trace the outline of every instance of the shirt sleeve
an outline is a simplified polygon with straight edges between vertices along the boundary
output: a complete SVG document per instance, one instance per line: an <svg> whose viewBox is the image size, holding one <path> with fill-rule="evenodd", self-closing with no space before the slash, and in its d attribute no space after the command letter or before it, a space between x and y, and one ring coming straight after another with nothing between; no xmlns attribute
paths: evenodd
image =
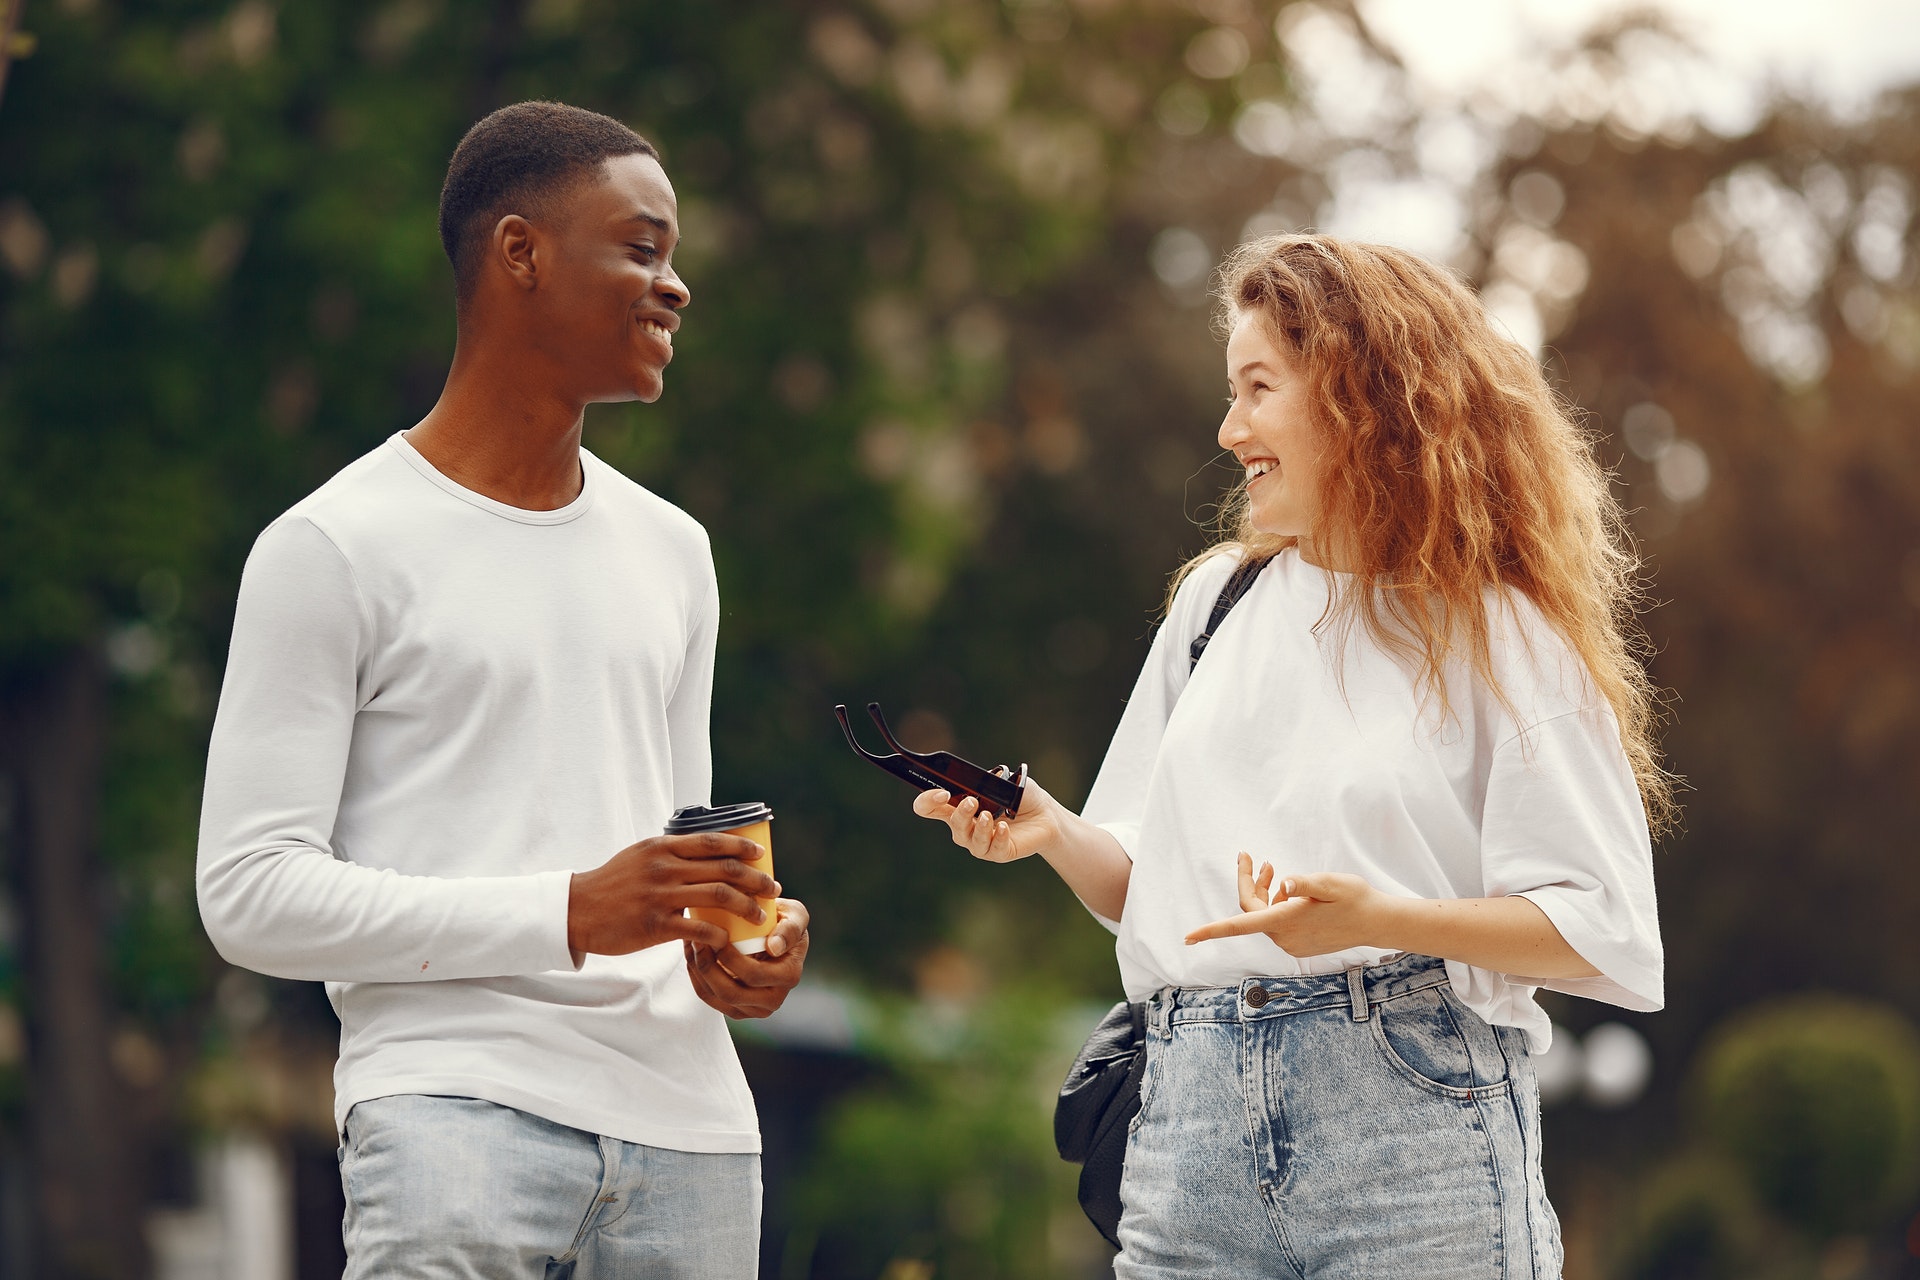
<svg viewBox="0 0 1920 1280"><path fill-rule="evenodd" d="M1238 557L1224 553L1198 566L1180 586L1167 618L1159 628L1083 810L1083 818L1113 835L1130 858L1135 859L1148 789L1166 726L1190 673L1189 652ZM1095 919L1117 934L1118 923L1094 912Z"/></svg>
<svg viewBox="0 0 1920 1280"><path fill-rule="evenodd" d="M1502 745L1495 753L1488 780L1482 830L1484 890L1491 896L1522 895L1541 908L1571 947L1601 973L1597 977L1544 982L1547 988L1646 1012L1664 1005L1664 961L1657 916L1650 839L1640 796L1612 713L1603 707L1572 711L1538 723Z"/></svg>
<svg viewBox="0 0 1920 1280"><path fill-rule="evenodd" d="M711 802L712 763L711 752L711 707L719 616L719 597L710 554L703 549L708 585L693 620L681 675L666 710L672 766L672 796L675 809L691 805L708 806Z"/></svg>
<svg viewBox="0 0 1920 1280"><path fill-rule="evenodd" d="M565 939L570 875L562 870L525 876L448 878L407 875L352 863L335 853L332 843L355 717L369 679L373 624L344 555L312 521L290 515L270 526L257 541L243 573L226 673L210 744L197 858L196 886L203 923L217 950L228 962L274 976L304 980L382 982L504 976L575 967Z"/></svg>

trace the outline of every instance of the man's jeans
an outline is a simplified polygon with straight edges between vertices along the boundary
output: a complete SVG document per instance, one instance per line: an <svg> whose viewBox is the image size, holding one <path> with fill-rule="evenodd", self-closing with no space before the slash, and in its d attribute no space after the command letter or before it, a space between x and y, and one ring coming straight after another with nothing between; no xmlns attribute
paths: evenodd
<svg viewBox="0 0 1920 1280"><path fill-rule="evenodd" d="M1130 1135L1122 1187L1119 1280L1383 1280L1558 1280L1561 1270L1560 1232L1541 1179L1538 1093L1522 1032L1493 1027L1459 1002L1438 959L1407 957L1380 966L1317 977L1247 979L1235 987L1162 990L1149 1001L1143 1105Z"/></svg>
<svg viewBox="0 0 1920 1280"><path fill-rule="evenodd" d="M339 1158L347 1205L343 1234L349 1258L344 1280L402 1277L441 1280L748 1280L757 1273L761 1191L759 1155L689 1153L629 1143L562 1126L510 1108L470 1098L400 1095L359 1102L348 1116Z"/></svg>

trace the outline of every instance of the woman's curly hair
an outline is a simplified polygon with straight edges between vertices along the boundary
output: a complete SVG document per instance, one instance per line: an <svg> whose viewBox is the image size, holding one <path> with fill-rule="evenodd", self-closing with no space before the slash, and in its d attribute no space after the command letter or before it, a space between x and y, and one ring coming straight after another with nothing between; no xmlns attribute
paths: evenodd
<svg viewBox="0 0 1920 1280"><path fill-rule="evenodd" d="M1228 332L1242 317L1255 317L1301 364L1322 441L1324 470L1315 543L1337 546L1347 578L1328 610L1337 623L1360 622L1380 646L1410 663L1422 688L1450 715L1445 666L1463 655L1503 701L1490 654L1489 588L1523 593L1580 657L1615 716L1653 830L1664 831L1675 817L1674 778L1662 768L1654 735L1660 704L1643 662L1648 646L1635 618L1642 597L1640 562L1587 432L1549 387L1534 357L1496 329L1477 295L1449 272L1407 251L1319 235L1279 235L1247 242L1232 252L1218 272L1219 324ZM1269 555L1298 540L1260 533L1250 525L1242 489L1226 508L1230 537L1181 570L1232 547Z"/></svg>

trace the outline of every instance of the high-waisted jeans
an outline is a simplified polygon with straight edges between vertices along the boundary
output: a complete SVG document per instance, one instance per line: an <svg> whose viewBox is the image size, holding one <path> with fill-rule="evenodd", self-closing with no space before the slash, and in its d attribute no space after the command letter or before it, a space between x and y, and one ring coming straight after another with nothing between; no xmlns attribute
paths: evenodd
<svg viewBox="0 0 1920 1280"><path fill-rule="evenodd" d="M1150 1000L1141 1110L1130 1134L1122 1190L1118 1280L1283 1277L1293 1280L1559 1280L1562 1260L1559 1227L1541 1178L1538 1093L1523 1033L1491 1026L1453 995L1442 961L1405 956L1380 966L1317 977L1247 979L1234 988L1164 989Z"/></svg>

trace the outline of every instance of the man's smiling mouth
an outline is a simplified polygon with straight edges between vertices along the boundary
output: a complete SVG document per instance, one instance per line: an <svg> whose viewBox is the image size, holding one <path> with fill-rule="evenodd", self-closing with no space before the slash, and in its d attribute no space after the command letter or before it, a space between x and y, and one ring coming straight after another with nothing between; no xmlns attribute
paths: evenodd
<svg viewBox="0 0 1920 1280"><path fill-rule="evenodd" d="M642 330L647 333L658 338L670 348L672 347L672 335L670 330L662 324L656 321L644 319L638 322Z"/></svg>

